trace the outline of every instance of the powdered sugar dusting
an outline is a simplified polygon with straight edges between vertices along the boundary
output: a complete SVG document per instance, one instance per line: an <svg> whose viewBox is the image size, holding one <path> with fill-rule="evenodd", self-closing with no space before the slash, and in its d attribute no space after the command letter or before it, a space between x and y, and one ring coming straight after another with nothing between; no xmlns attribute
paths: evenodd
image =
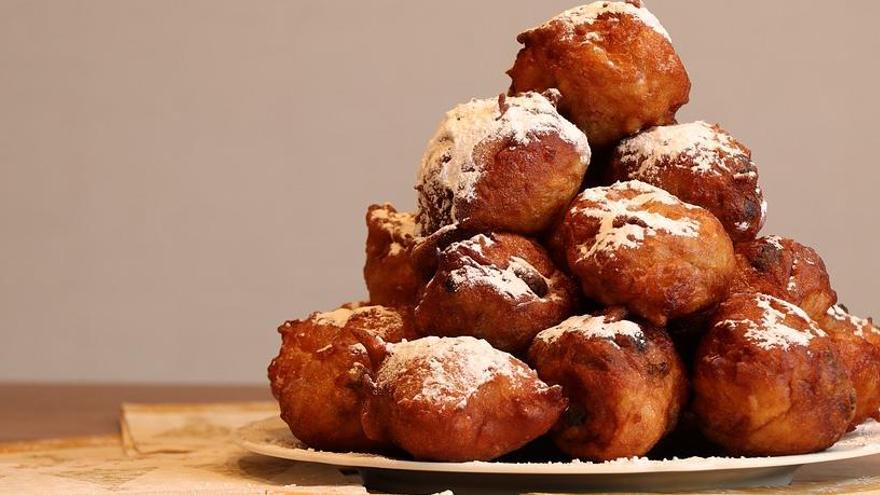
<svg viewBox="0 0 880 495"><path fill-rule="evenodd" d="M875 326L871 320L857 317L848 313L844 307L838 304L831 307L827 312L828 316L836 320L850 325L853 329L853 334L864 339L864 333L866 329L875 334L880 335L880 330Z"/></svg>
<svg viewBox="0 0 880 495"><path fill-rule="evenodd" d="M778 250L783 250L784 248L783 243L782 245L783 238L779 236L775 235L769 235L762 238L761 240L766 243L772 246Z"/></svg>
<svg viewBox="0 0 880 495"><path fill-rule="evenodd" d="M316 313L310 316L310 318L314 324L339 327L344 327L353 316L362 314L371 313L375 314L378 318L392 318L400 320L400 315L396 312L383 306L374 305L372 306L363 306L352 308L341 307L333 311L321 313Z"/></svg>
<svg viewBox="0 0 880 495"><path fill-rule="evenodd" d="M502 269L494 265L483 265L469 257L463 259L464 265L451 271L448 279L457 286L482 286L491 288L495 292L515 301L520 301L526 299L535 299L539 297L532 289L518 274L522 270L529 270L534 273L538 273L531 264L521 258L511 257L506 268ZM545 278L548 284L551 282Z"/></svg>
<svg viewBox="0 0 880 495"><path fill-rule="evenodd" d="M467 260L465 265L450 272L449 276L451 281L457 285L482 285L489 286L499 293L515 300L527 297L536 297L534 293L525 282L516 275L510 267L503 270L495 266L489 265L482 265L471 260Z"/></svg>
<svg viewBox="0 0 880 495"><path fill-rule="evenodd" d="M424 402L443 407L464 408L469 400L485 384L501 376L531 378L526 366L514 366L512 355L495 349L485 340L468 337L442 338L438 337L425 337L421 339L390 345L390 354L383 363L377 374L377 385L382 388L404 376L420 377L422 387L415 395L398 399L410 401Z"/></svg>
<svg viewBox="0 0 880 495"><path fill-rule="evenodd" d="M486 235L484 234L477 234L471 238L451 243L448 248L450 250L457 250L464 248L475 252L481 255L486 255L482 248L495 245L495 241Z"/></svg>
<svg viewBox="0 0 880 495"><path fill-rule="evenodd" d="M378 208L372 208L369 213L369 221L377 225L389 234L392 240L389 246L389 255L394 256L401 254L405 251L405 246L412 242L416 237L416 223L414 214L407 212L396 212L389 203L385 203Z"/></svg>
<svg viewBox="0 0 880 495"><path fill-rule="evenodd" d="M656 176L659 167L684 158L689 163L693 164L691 170L698 174L711 174L720 175L732 172L725 162L725 158L732 156L741 156L748 158L730 135L703 121L690 123L655 127L623 141L618 145L617 153L623 164L639 164L638 168L630 173L630 179L648 179ZM752 170L746 173L737 175L753 177L757 174Z"/></svg>
<svg viewBox="0 0 880 495"><path fill-rule="evenodd" d="M451 243L445 250L459 252L462 265L450 271L448 280L455 286L477 286L488 287L497 293L515 301L542 299L523 278L523 274L540 276L548 286L552 286L552 281L543 275L526 260L517 256L510 256L507 261L507 266L503 268L494 264L484 264L469 254L474 252L480 256L486 256L484 249L495 245L496 241L484 234L478 234L468 239ZM551 298L559 296L554 292L550 290L544 297Z"/></svg>
<svg viewBox="0 0 880 495"><path fill-rule="evenodd" d="M680 205L684 208L696 208L681 201L665 191L640 181L618 182L612 186L587 189L577 197L573 214L594 218L600 220L600 227L593 243L580 245L581 259L587 259L599 253L604 253L612 257L617 249L633 249L641 246L646 237L655 236L661 232L676 236L687 237L698 237L700 229L699 224L691 218L684 217L676 219L648 210L652 204ZM635 191L635 196L624 195L624 191Z"/></svg>
<svg viewBox="0 0 880 495"><path fill-rule="evenodd" d="M785 350L792 346L807 346L814 337L825 337L826 335L808 315L798 307L787 302L765 294L755 294L755 303L762 311L761 321L746 319L737 320L731 319L718 322L717 325L726 325L733 329L742 325L746 328L745 337L753 342L759 347L766 350L777 348ZM800 319L809 326L805 330L794 328L786 323L786 317L793 317Z"/></svg>
<svg viewBox="0 0 880 495"><path fill-rule="evenodd" d="M558 15L535 29L545 28L555 23L564 26L567 39L574 39L579 35L577 28L594 24L600 17L608 15L615 16L628 15L647 26L671 41L670 35L656 17L647 9L643 7L637 7L629 3L619 2L600 1L570 9ZM585 41L591 41L589 34L593 32L588 32L584 35Z"/></svg>
<svg viewBox="0 0 880 495"><path fill-rule="evenodd" d="M625 320L610 321L606 316L597 316L584 315L570 317L558 325L542 331L535 338L550 345L562 336L569 333L578 333L592 339L600 339L609 340L614 346L618 347L614 340L618 336L626 336L636 340L644 340L645 336L640 326L633 322Z"/></svg>
<svg viewBox="0 0 880 495"><path fill-rule="evenodd" d="M380 208L374 208L370 213L370 219L374 221L392 235L406 237L416 237L416 231L415 214L407 212L395 212L391 210L391 205L387 203Z"/></svg>
<svg viewBox="0 0 880 495"><path fill-rule="evenodd" d="M315 324L320 325L343 327L348 321L353 314L353 310L346 308L339 308L333 311L315 314L312 318Z"/></svg>
<svg viewBox="0 0 880 495"><path fill-rule="evenodd" d="M544 135L553 134L574 146L581 159L584 169L589 164L591 153L586 136L573 124L564 119L557 111L553 103L542 94L529 92L519 96L504 98L503 105L496 99L475 99L457 106L448 112L429 143L421 163L416 187L419 192L419 207L423 210L432 206L440 209L448 218L449 223L459 220L456 202L474 200L476 193L476 186L483 173L482 165L474 157L475 149L486 140L511 138L515 143L526 145Z"/></svg>

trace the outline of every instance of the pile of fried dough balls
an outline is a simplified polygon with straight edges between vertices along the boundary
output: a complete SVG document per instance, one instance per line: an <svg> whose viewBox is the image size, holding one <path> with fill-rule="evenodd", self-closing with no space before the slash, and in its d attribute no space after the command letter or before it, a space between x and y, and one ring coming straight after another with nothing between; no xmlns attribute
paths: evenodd
<svg viewBox="0 0 880 495"><path fill-rule="evenodd" d="M767 211L750 150L719 126L703 122L676 123L676 111L689 99L690 81L664 27L640 2L595 2L565 12L517 37L522 46L510 71L511 89L497 98L471 100L448 111L428 145L417 176L418 209L411 214L384 203L368 207L365 277L370 299L281 325L282 347L268 369L272 389L292 433L306 445L320 450L374 452L432 461L492 460L546 437L561 456L596 461L652 454L661 445L697 435L720 454L758 456L808 453L823 450L880 410L880 331L868 320L850 315L838 302L822 260L813 249L781 236L758 237Z"/></svg>

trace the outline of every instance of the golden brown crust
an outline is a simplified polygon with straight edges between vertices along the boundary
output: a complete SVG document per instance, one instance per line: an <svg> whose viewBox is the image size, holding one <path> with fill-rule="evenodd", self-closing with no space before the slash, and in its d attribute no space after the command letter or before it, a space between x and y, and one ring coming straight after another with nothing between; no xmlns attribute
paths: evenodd
<svg viewBox="0 0 880 495"><path fill-rule="evenodd" d="M845 432L853 416L855 405L853 387L831 341L802 310L786 302L764 294L738 293L723 303L712 319L712 326L698 348L693 378L694 406L703 434L733 454L758 456L800 454L823 450L838 440Z"/></svg>
<svg viewBox="0 0 880 495"><path fill-rule="evenodd" d="M823 317L829 308L837 302L837 294L832 288L824 262L815 250L790 239L774 236L765 236L750 242L738 244L736 248L737 270L732 289L736 291L753 291L765 293L784 300L802 308L811 318L816 319Z"/></svg>
<svg viewBox="0 0 880 495"><path fill-rule="evenodd" d="M560 387L549 387L524 363L507 354L492 348L486 342L469 337L446 338L429 337L391 347L391 353L377 373L376 380L365 407L362 422L368 436L380 442L389 441L418 459L457 462L492 459L516 449L545 433L555 423L567 404Z"/></svg>
<svg viewBox="0 0 880 495"><path fill-rule="evenodd" d="M575 199L554 237L557 244L564 246L569 269L579 278L585 295L606 305L624 305L634 313L660 327L669 320L695 313L712 306L724 298L734 271L733 245L720 222L706 210L685 204L658 188L636 181L626 181L607 187L587 189Z"/></svg>
<svg viewBox="0 0 880 495"><path fill-rule="evenodd" d="M590 24L582 23L573 26L557 19L518 35L517 40L524 45L508 73L511 78L510 92L538 91L556 87L563 94L558 107L560 112L585 132L594 148L600 149L612 146L622 138L647 127L673 123L676 111L689 99L690 81L686 71L671 43L665 36L628 13L603 13Z"/></svg>
<svg viewBox="0 0 880 495"><path fill-rule="evenodd" d="M686 396L686 374L668 335L661 329L603 316L571 317L558 327L546 330L537 337L529 350L529 361L547 383L561 385L570 402L569 408L552 431L553 440L561 450L575 457L597 461L644 455L667 433L674 427Z"/></svg>
<svg viewBox="0 0 880 495"><path fill-rule="evenodd" d="M880 413L880 331L875 327L870 319L862 319L850 315L844 306L838 305L832 307L818 322L820 326L830 337L854 387L856 396L856 406L855 415L849 427L853 428L871 417L877 418Z"/></svg>
<svg viewBox="0 0 880 495"><path fill-rule="evenodd" d="M450 244L440 255L438 269L427 286L415 311L416 327L421 334L448 336L469 335L485 339L498 349L517 353L525 350L538 332L559 322L571 314L575 303L577 287L565 274L556 268L543 248L532 240L514 234L491 233L478 235Z"/></svg>
<svg viewBox="0 0 880 495"><path fill-rule="evenodd" d="M444 226L463 221L469 222L480 230L496 230L530 234L546 230L563 211L580 186L589 162L590 152L586 137L576 127L558 115L551 99L536 93L529 93L508 98L502 97L497 101L475 100L452 109L430 142L422 163L417 186L419 206L418 219L421 235L429 235Z"/></svg>
<svg viewBox="0 0 880 495"><path fill-rule="evenodd" d="M718 126L700 122L685 124L656 127L621 142L615 149L609 171L611 181L636 179L660 187L687 203L703 207L719 219L734 242L753 240L764 224L766 208L762 191L758 184L758 170L751 158L751 151Z"/></svg>
<svg viewBox="0 0 880 495"><path fill-rule="evenodd" d="M363 273L372 304L390 306L414 305L419 291L423 285L416 273L411 260L411 250L417 239L415 233L415 216L411 213L400 213L391 205L386 203L381 205L375 204L369 207L366 216L366 222L368 231L366 243L366 260Z"/></svg>
<svg viewBox="0 0 880 495"><path fill-rule="evenodd" d="M282 417L296 438L313 448L337 451L368 450L382 447L383 444L370 440L364 435L360 420L363 399L363 381L373 370L381 356L375 350L385 342L397 342L405 338L412 338L411 314L406 309L393 309L380 306L361 306L354 309L344 307L329 313L314 313L304 320L288 321L278 329L283 338L279 354L269 365L268 374L273 394L279 403Z"/></svg>

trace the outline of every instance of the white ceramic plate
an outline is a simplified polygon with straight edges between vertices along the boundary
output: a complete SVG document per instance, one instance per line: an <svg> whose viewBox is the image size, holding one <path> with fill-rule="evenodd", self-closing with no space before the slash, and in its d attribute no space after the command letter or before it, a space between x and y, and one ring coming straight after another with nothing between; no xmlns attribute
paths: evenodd
<svg viewBox="0 0 880 495"><path fill-rule="evenodd" d="M795 470L802 465L854 458L880 453L880 425L872 420L860 426L826 451L803 455L752 458L712 457L693 457L667 460L625 459L601 463L575 461L534 463L504 462L468 462L462 463L424 462L392 458L375 454L326 452L310 449L299 442L280 418L274 417L245 426L237 431L236 442L244 448L255 453L286 459L357 469L368 487L384 490L413 493L430 493L452 488L456 495L470 493L516 493L528 491L650 490L656 491L784 485L790 482Z"/></svg>

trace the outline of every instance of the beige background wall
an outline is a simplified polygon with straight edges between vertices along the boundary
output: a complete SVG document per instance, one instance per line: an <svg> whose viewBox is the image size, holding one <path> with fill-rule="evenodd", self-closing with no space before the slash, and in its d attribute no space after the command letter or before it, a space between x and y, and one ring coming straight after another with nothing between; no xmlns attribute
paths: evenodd
<svg viewBox="0 0 880 495"><path fill-rule="evenodd" d="M568 1L443 2L199 1L20 1L0 1L0 380L260 381L279 340L273 328L284 319L361 297L362 217L368 203L387 199L405 208L413 205L412 183L423 146L444 111L456 102L503 91L516 49L515 34L572 4ZM879 1L803 2L653 0L650 5L669 29L694 81L692 101L679 116L719 121L753 149L771 207L767 231L791 235L821 250L843 299L859 314L880 313L877 135L880 77Z"/></svg>

